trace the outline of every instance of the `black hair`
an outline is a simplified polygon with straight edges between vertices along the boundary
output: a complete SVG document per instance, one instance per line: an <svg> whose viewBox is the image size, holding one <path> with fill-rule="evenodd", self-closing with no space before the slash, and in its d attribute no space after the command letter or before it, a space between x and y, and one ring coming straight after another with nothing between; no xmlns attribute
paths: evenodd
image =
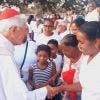
<svg viewBox="0 0 100 100"><path fill-rule="evenodd" d="M79 17L72 22L73 24L74 22L76 26L79 27L83 24L85 23L85 19L81 18L83 17Z"/></svg>
<svg viewBox="0 0 100 100"><path fill-rule="evenodd" d="M55 15L59 17L59 19L61 19L61 16L58 14Z"/></svg>
<svg viewBox="0 0 100 100"><path fill-rule="evenodd" d="M61 40L61 44L65 44L63 45L68 46L77 47L78 45L78 41L76 37L76 35L72 34L68 34Z"/></svg>
<svg viewBox="0 0 100 100"><path fill-rule="evenodd" d="M100 38L100 22L94 21L90 21L92 22L87 22L80 27L80 32L82 32L82 34L85 34L88 40L93 41L97 39L95 38Z"/></svg>
<svg viewBox="0 0 100 100"><path fill-rule="evenodd" d="M54 25L54 20L53 22L51 18L44 18L44 22L47 21L48 21L52 24Z"/></svg>
<svg viewBox="0 0 100 100"><path fill-rule="evenodd" d="M56 46L58 49L58 41L54 39L50 39L52 40L49 40L47 44L52 44Z"/></svg>
<svg viewBox="0 0 100 100"><path fill-rule="evenodd" d="M28 23L29 25L31 21L34 20L34 15L29 15L28 20L27 18Z"/></svg>
<svg viewBox="0 0 100 100"><path fill-rule="evenodd" d="M41 52L39 51L44 51L48 53L49 57L51 56L51 50L49 46L44 44L40 45L37 47L36 53Z"/></svg>

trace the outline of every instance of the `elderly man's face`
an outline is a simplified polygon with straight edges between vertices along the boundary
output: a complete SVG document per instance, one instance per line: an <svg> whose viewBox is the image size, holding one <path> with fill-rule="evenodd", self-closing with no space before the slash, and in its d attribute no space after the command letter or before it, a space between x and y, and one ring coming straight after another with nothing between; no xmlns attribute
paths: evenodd
<svg viewBox="0 0 100 100"><path fill-rule="evenodd" d="M12 29L13 36L12 40L11 40L14 45L19 45L23 43L23 41L27 35L28 31L28 28L26 24L24 24L20 27L14 27L13 31Z"/></svg>

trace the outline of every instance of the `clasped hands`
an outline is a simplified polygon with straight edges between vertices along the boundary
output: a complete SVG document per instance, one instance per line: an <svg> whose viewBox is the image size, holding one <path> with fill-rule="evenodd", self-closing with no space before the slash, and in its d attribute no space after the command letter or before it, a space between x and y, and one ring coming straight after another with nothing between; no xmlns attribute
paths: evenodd
<svg viewBox="0 0 100 100"><path fill-rule="evenodd" d="M63 83L61 85L56 87L52 87L48 85L46 86L47 88L48 94L47 92L47 96L50 100L51 99L57 94L63 91L64 91L66 85L67 84Z"/></svg>

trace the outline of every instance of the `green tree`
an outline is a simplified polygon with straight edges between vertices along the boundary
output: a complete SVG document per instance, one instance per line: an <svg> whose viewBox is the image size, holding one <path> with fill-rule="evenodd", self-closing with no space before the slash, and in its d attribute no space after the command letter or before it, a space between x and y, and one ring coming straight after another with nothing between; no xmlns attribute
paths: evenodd
<svg viewBox="0 0 100 100"><path fill-rule="evenodd" d="M61 2L61 0L39 0L40 5L41 4L43 11L43 12L48 11L54 11L56 9L57 5L57 4Z"/></svg>
<svg viewBox="0 0 100 100"><path fill-rule="evenodd" d="M84 10L84 5L88 4L87 3L87 1L79 0L65 0L65 2L62 7L66 9L67 10L71 10L71 9L77 12L80 12Z"/></svg>

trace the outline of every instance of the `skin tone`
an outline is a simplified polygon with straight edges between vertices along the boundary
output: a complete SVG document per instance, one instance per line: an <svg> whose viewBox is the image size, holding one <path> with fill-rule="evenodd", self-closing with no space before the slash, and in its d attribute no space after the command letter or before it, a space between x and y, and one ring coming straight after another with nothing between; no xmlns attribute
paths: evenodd
<svg viewBox="0 0 100 100"><path fill-rule="evenodd" d="M89 63L96 55L99 51L97 44L97 42L98 44L97 39L93 41L90 41L84 33L83 35L80 31L79 33L78 31L77 38L79 42L78 46L81 52L85 55L89 55L89 58L87 63Z"/></svg>
<svg viewBox="0 0 100 100"><path fill-rule="evenodd" d="M43 51L40 51L37 53L38 65L40 69L45 69L46 68L48 63L47 60L50 58L47 52ZM57 76L56 73L56 69L54 67L52 70L52 75L50 76L52 76L48 81L46 84L51 84L51 86L54 82ZM54 64L54 66L55 66L55 65Z"/></svg>
<svg viewBox="0 0 100 100"><path fill-rule="evenodd" d="M77 47L76 48L71 46L67 46L62 43L60 46L60 48L65 56L66 56L70 59L72 63L76 63L79 59L81 55L81 53ZM68 83L64 82L63 83L61 86L57 87L57 92L55 87L55 94L62 91L73 91L77 92L82 90L81 84L79 82L71 84L66 84ZM74 52L73 53L73 51L74 51Z"/></svg>
<svg viewBox="0 0 100 100"><path fill-rule="evenodd" d="M7 32L7 33L5 37L9 38L7 39L9 40L15 45L20 45L23 41L25 37L26 37L28 32L28 28L26 24L22 24L24 25L20 27L14 26L12 26Z"/></svg>
<svg viewBox="0 0 100 100"><path fill-rule="evenodd" d="M55 59L56 57L57 51L58 53L58 48L53 44L48 44L48 45L51 49L51 57Z"/></svg>
<svg viewBox="0 0 100 100"><path fill-rule="evenodd" d="M50 85L54 84L54 81L56 77L55 75L56 71L55 72L54 67L52 71L51 77L47 82L40 85L35 85L32 78L33 78L33 75L34 73L32 69L33 68L29 69L29 82L31 85L32 86L36 88L39 88L50 84ZM38 52L37 55L38 63L38 67L42 70L44 70L47 66L48 62L47 61L49 58L49 56L47 52L46 51L42 51L42 50Z"/></svg>
<svg viewBox="0 0 100 100"><path fill-rule="evenodd" d="M73 23L71 25L71 29L74 34L78 34L77 33L79 29L76 25L77 24Z"/></svg>
<svg viewBox="0 0 100 100"><path fill-rule="evenodd" d="M96 7L95 3L90 3L89 6L89 10L92 11L96 8Z"/></svg>
<svg viewBox="0 0 100 100"><path fill-rule="evenodd" d="M37 53L38 65L40 69L45 69L47 64L47 60L49 59L49 56L47 52L43 51L40 51Z"/></svg>
<svg viewBox="0 0 100 100"><path fill-rule="evenodd" d="M53 23L49 21L45 21L44 23L44 27L43 32L46 36L52 36L53 34L53 32L52 32L54 28L54 27Z"/></svg>
<svg viewBox="0 0 100 100"><path fill-rule="evenodd" d="M58 25L57 28L59 34L65 32L67 30L66 26L62 25Z"/></svg>
<svg viewBox="0 0 100 100"><path fill-rule="evenodd" d="M58 47L57 47L53 44L48 44L48 45L51 49L51 58L54 59L58 56L56 55L58 51ZM61 75L61 73L62 69L57 73L57 77L60 77ZM55 77L56 77L56 76L55 75Z"/></svg>
<svg viewBox="0 0 100 100"><path fill-rule="evenodd" d="M63 44L62 45L61 43L60 48L65 56L69 58L71 62L72 63L78 62L77 61L77 59L78 61L81 55L81 53L77 47L67 46ZM73 51L74 51L74 52L73 53Z"/></svg>
<svg viewBox="0 0 100 100"><path fill-rule="evenodd" d="M100 38L97 38L96 42L97 41L96 47L97 46L99 49L100 51Z"/></svg>

